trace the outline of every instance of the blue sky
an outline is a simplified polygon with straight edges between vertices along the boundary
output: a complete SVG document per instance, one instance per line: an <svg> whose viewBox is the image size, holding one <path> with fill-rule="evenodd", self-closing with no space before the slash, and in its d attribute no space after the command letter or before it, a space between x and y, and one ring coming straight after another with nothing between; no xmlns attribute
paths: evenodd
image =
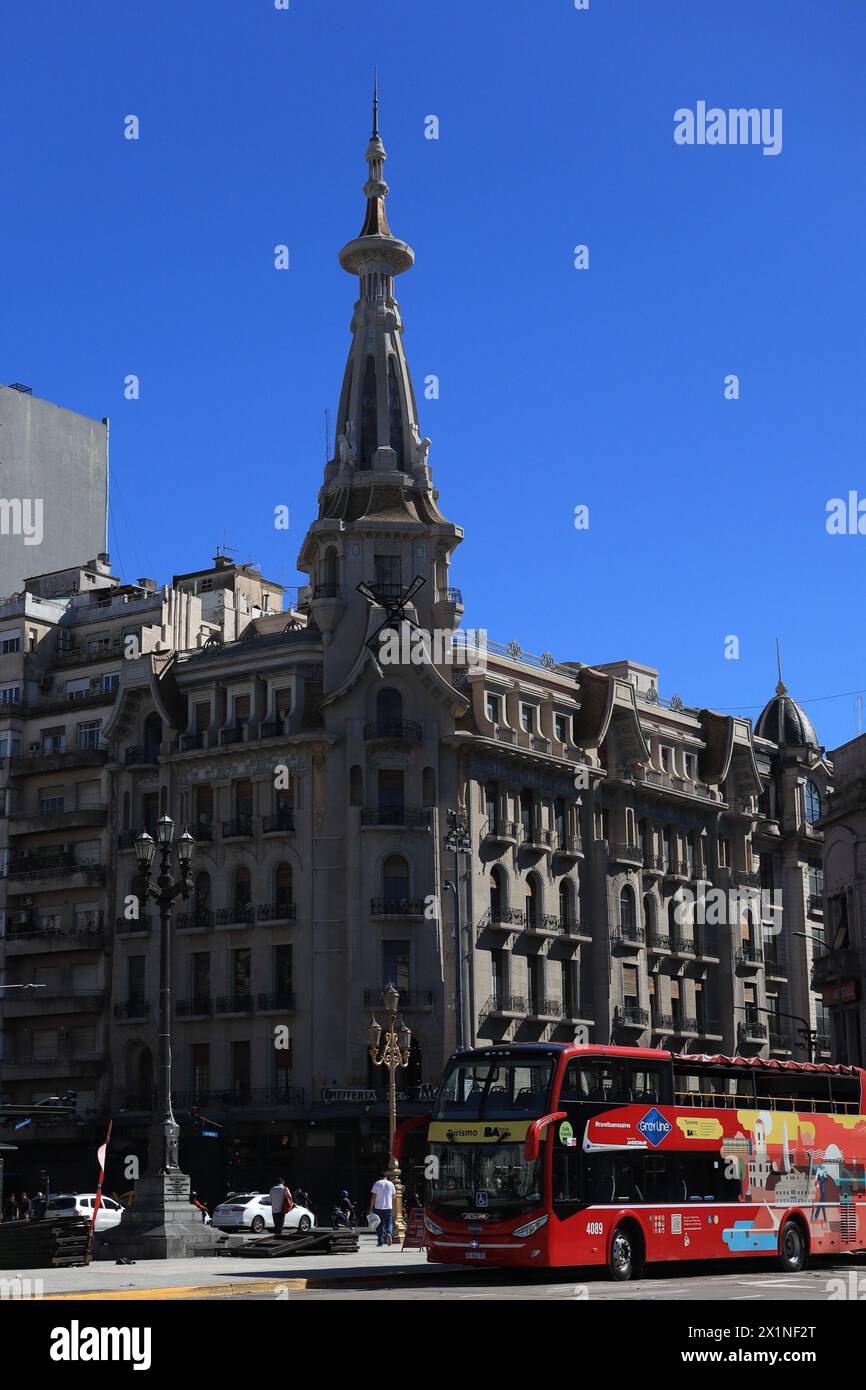
<svg viewBox="0 0 866 1390"><path fill-rule="evenodd" d="M288 584L322 476L325 408L336 409L356 283L338 267L337 251L361 226L372 68L379 65L391 228L416 249L416 267L398 285L416 390L429 372L440 377L440 400L420 402L443 511L466 530L451 573L464 592L467 623L563 661L632 658L660 668L662 694L754 715L775 686L775 637L781 639L785 679L830 748L856 734L856 698L824 698L865 687L862 603L866 537L826 534L827 500L865 489L864 194L866 9L859 0L730 0L725 4L595 0L582 12L569 1L291 0L288 12L265 0L46 1L5 11L0 119L2 222L0 380L28 382L36 394L111 422L113 563L126 578L169 576L207 563L220 542ZM697 104L783 109L783 152L773 158L752 146L676 146L673 112ZM290 245L291 270L273 269L275 244ZM574 245L590 246L590 270L573 269ZM123 400L127 374L141 377L141 400ZM289 505L291 530L274 530L273 508ZM141 119L139 142L122 138L128 113ZM589 530L574 529L575 505L590 506ZM727 374L740 377L740 400L724 400ZM740 638L740 660L724 659L726 635ZM428 115L439 117L440 139L423 138Z"/></svg>

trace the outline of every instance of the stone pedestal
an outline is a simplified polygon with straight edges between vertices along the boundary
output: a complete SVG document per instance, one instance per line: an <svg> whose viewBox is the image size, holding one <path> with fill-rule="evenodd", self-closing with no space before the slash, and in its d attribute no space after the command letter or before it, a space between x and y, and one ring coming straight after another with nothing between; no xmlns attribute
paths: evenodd
<svg viewBox="0 0 866 1390"><path fill-rule="evenodd" d="M191 1257L201 1247L216 1247L218 1235L212 1226L203 1225L201 1210L190 1203L190 1179L186 1174L175 1172L170 1174L142 1177L136 1183L132 1206L126 1210L119 1226L94 1236L94 1254L96 1259L116 1259L121 1257L137 1260Z"/></svg>

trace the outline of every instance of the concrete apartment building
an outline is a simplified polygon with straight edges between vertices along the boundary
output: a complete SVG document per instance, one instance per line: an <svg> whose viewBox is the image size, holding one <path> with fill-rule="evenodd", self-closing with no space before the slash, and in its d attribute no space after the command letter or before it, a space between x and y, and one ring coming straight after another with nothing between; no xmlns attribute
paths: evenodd
<svg viewBox="0 0 866 1390"><path fill-rule="evenodd" d="M43 964L64 1004L50 1017L43 998L3 1006L0 1090L18 1100L72 1086L115 1125L116 1153L142 1152L153 1100L158 970L158 924L135 910L134 834L166 811L197 838L192 895L173 917L174 1081L184 1167L210 1199L282 1172L322 1194L364 1182L386 1154L385 1080L370 1065L366 1029L385 983L395 983L414 1042L401 1084L403 1113L421 1110L458 1035L468 1041L570 1039L652 1044L693 1051L830 1057L827 1020L809 977L821 921L821 816L833 773L807 717L781 684L756 723L661 697L657 670L631 661L588 665L465 636L447 651L464 609L450 566L464 533L441 510L403 345L394 278L413 264L413 251L388 230L383 145L374 124L362 232L341 250L341 265L360 281L339 408L336 445L297 561L310 582L287 614L279 587L219 556L213 569L181 574L163 591L77 577L72 595L28 593L8 623L21 633L20 665L33 656L34 676L0 671L25 708L8 712L3 779L27 818L7 821L5 978L32 981ZM683 891L772 889L778 897L707 924L682 915ZM61 628L89 663L61 711L48 709L62 664ZM33 876L32 857L61 840L63 879ZM407 619L435 639L394 656L375 636L413 638ZM93 948L71 940L77 903L101 934ZM103 817L42 830L41 816L95 816ZM63 904L56 940L43 932L55 902ZM201 1136L195 1112L222 1126L216 1139ZM86 649L90 631L106 639L111 657ZM116 622L101 624L99 604L117 605ZM141 639L119 659L128 624ZM456 861L449 812L460 820Z"/></svg>
<svg viewBox="0 0 866 1390"><path fill-rule="evenodd" d="M0 596L20 593L25 579L37 570L57 571L105 550L108 502L108 420L97 421L34 396L30 387L18 384L0 387Z"/></svg>
<svg viewBox="0 0 866 1390"><path fill-rule="evenodd" d="M862 1064L866 1019L864 1013L866 966L866 735L861 735L833 752L834 784L828 807L823 810L824 850L824 899L826 918L823 949L819 946L813 970L815 988L821 990L831 1020L834 1057L840 1061Z"/></svg>

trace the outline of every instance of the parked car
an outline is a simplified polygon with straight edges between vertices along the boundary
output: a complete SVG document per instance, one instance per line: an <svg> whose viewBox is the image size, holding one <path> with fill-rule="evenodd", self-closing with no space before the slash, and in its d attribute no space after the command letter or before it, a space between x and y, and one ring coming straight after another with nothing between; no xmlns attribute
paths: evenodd
<svg viewBox="0 0 866 1390"><path fill-rule="evenodd" d="M248 1230L256 1234L274 1229L273 1216L269 1195L257 1193L234 1194L213 1211L213 1224L219 1229L227 1231ZM315 1224L315 1218L312 1212L303 1206L295 1205L285 1218L284 1230L310 1231Z"/></svg>
<svg viewBox="0 0 866 1390"><path fill-rule="evenodd" d="M56 1219L60 1217L83 1217L90 1221L93 1216L96 1193L49 1194L46 1210L46 1219ZM95 1224L94 1231L103 1231L118 1225L122 1218L124 1208L114 1200L103 1195L100 1200L100 1205Z"/></svg>

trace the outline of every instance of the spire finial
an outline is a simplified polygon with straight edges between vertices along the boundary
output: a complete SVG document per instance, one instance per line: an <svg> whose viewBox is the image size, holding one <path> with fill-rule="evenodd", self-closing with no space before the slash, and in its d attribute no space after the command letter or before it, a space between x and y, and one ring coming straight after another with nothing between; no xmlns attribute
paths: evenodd
<svg viewBox="0 0 866 1390"><path fill-rule="evenodd" d="M787 688L782 679L780 647L779 639L776 637L777 668L778 672L778 681L776 689L776 695L783 696L787 694Z"/></svg>
<svg viewBox="0 0 866 1390"><path fill-rule="evenodd" d="M373 109L373 117L372 138L379 137L378 120L378 108L379 104L378 97L378 74L377 69L374 69L374 86Z"/></svg>

